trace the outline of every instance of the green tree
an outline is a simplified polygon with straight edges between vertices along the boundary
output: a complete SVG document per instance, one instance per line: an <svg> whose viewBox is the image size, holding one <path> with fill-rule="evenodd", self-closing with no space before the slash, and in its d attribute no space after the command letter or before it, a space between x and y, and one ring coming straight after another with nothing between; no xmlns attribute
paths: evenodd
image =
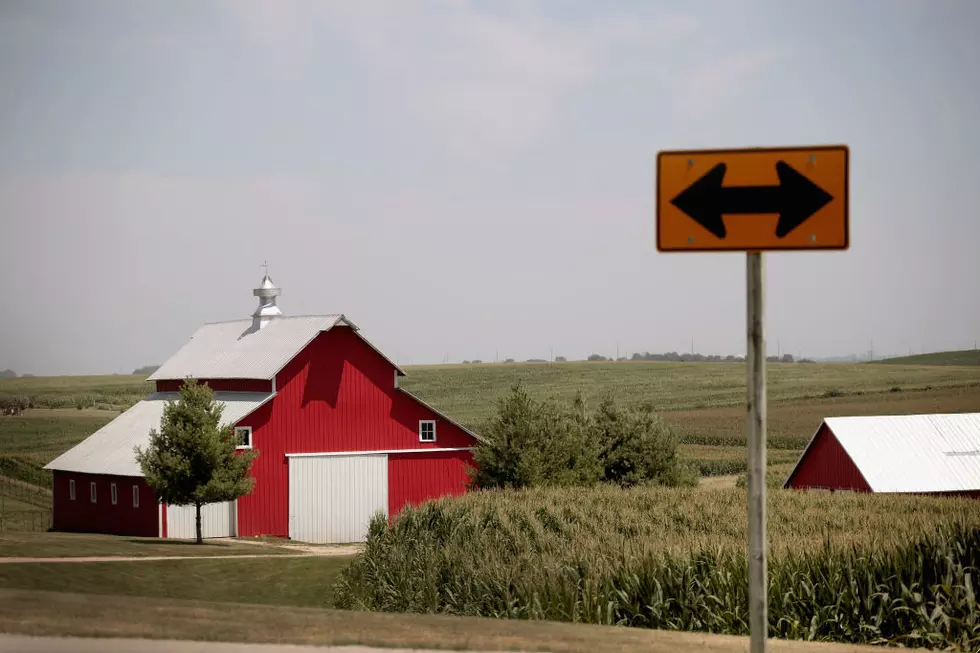
<svg viewBox="0 0 980 653"><path fill-rule="evenodd" d="M496 412L488 421L482 431L483 441L474 450L475 469L471 470L471 485L479 488L585 485L597 483L599 474L598 449L590 439L588 431L588 419L580 396L571 411L552 402L539 402L531 398L521 384L513 386L510 394L499 400Z"/></svg>
<svg viewBox="0 0 980 653"><path fill-rule="evenodd" d="M677 485L691 482L677 455L677 439L668 426L650 410L621 408L610 397L601 402L591 420L593 436L600 446L599 460L602 466L602 479L607 482L627 487L651 482L666 485Z"/></svg>
<svg viewBox="0 0 980 653"><path fill-rule="evenodd" d="M148 483L154 490L160 502L179 506L194 505L196 509L196 539L198 544L203 543L201 524L201 505L234 500L249 493L255 484L249 473L251 463L258 454L255 450L237 450L233 427L220 425L223 405L215 401L213 391L206 385L199 385L194 379L187 379L181 387L178 401L167 402L163 413L160 431L151 430L149 446L144 450L136 446L136 458Z"/></svg>

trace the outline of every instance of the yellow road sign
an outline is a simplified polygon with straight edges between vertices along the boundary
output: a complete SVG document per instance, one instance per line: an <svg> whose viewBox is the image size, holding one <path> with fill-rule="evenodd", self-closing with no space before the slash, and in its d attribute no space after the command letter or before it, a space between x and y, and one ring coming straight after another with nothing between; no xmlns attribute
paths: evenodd
<svg viewBox="0 0 980 653"><path fill-rule="evenodd" d="M806 147L723 150L661 151L657 159L657 249L662 252L687 251L750 251L806 249L843 250L849 247L848 175L849 153L847 145Z"/></svg>

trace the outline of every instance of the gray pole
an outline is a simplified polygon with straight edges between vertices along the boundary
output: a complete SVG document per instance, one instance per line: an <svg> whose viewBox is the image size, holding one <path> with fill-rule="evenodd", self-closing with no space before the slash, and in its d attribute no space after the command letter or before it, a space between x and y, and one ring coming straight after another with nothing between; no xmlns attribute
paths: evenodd
<svg viewBox="0 0 980 653"><path fill-rule="evenodd" d="M764 338L764 290L762 253L750 251L747 255L747 392L748 436L749 596L750 653L766 653L768 628L767 607L766 498L765 476L766 472L766 390Z"/></svg>

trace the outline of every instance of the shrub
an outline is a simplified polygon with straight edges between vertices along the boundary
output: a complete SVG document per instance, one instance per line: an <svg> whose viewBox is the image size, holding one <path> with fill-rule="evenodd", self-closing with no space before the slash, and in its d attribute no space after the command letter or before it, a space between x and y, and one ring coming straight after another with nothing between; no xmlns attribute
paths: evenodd
<svg viewBox="0 0 980 653"><path fill-rule="evenodd" d="M481 430L485 440L474 449L475 468L471 473L471 485L482 488L519 488L523 487L593 485L604 481L626 487L646 483L674 485L695 483L693 474L680 463L677 454L677 439L663 421L649 410L620 408L612 399L605 399L594 413L589 413L580 394L569 407L552 401L537 401L531 398L523 386L519 384L513 387L511 393L498 401L496 412Z"/></svg>
<svg viewBox="0 0 980 653"><path fill-rule="evenodd" d="M594 443L589 441L585 424L584 405L580 398L575 401L581 412L571 412L551 402L539 402L531 398L523 386L519 384L513 387L511 393L498 401L497 411L481 431L485 441L478 444L474 451L475 470L471 471L471 482L476 487L511 487L515 488L554 485L593 485L598 479L598 450Z"/></svg>
<svg viewBox="0 0 980 653"><path fill-rule="evenodd" d="M603 469L602 480L625 487L653 481L672 485L674 482L666 482L674 472L679 463L676 452L677 440L668 427L660 418L647 411L620 409L612 399L604 399L591 420L590 429L600 446L599 458Z"/></svg>

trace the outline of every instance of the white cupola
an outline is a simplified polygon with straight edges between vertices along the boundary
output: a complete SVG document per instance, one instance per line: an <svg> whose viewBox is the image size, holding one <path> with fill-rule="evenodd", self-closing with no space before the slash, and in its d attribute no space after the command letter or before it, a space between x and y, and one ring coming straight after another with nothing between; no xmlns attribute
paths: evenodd
<svg viewBox="0 0 980 653"><path fill-rule="evenodd" d="M276 297L281 294L281 289L274 284L266 269L266 272L258 287L253 290L253 295L259 298L259 304L252 316L253 317L252 330L260 329L266 325L271 320L276 317L282 316L282 311L276 304Z"/></svg>

